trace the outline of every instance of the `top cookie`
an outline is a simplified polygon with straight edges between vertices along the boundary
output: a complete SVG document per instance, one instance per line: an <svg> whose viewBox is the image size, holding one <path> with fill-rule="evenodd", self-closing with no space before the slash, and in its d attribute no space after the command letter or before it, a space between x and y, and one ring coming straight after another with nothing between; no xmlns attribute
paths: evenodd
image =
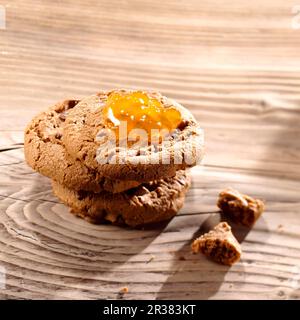
<svg viewBox="0 0 300 320"><path fill-rule="evenodd" d="M64 126L63 142L70 156L81 161L88 167L111 179L130 180L145 182L173 176L179 170L196 165L203 158L203 132L191 113L175 101L167 98L158 93L152 92L125 90L112 90L99 93L84 99L73 108L69 113ZM158 136L158 134L154 143L147 135L145 140L142 135L137 134L134 143L128 143L131 132L126 131L127 135L125 139L121 134L122 119L126 119L126 126L145 129L153 124L170 130ZM108 110L109 103L116 109ZM117 116L112 111L117 111ZM124 111L128 118L123 115ZM112 134L117 135L112 138Z"/></svg>

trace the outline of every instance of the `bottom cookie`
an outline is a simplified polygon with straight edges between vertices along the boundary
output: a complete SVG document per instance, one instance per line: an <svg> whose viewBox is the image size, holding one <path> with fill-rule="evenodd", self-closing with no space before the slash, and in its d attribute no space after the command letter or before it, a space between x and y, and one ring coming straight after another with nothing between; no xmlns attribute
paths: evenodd
<svg viewBox="0 0 300 320"><path fill-rule="evenodd" d="M133 227L137 227L170 219L177 213L184 203L185 195L191 183L191 179L187 171L181 170L174 177L144 184L132 189L120 193L114 194L105 191L97 194L84 191L77 191L69 189L58 183L52 180L53 191L56 196L71 208L73 213L94 223L99 223L108 221L114 224L124 224Z"/></svg>

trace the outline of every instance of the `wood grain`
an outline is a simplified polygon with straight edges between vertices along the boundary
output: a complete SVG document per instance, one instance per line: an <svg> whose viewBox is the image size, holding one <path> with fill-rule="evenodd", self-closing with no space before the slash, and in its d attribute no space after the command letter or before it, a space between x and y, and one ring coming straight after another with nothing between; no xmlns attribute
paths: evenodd
<svg viewBox="0 0 300 320"><path fill-rule="evenodd" d="M94 1L53 1L11 0L7 6L7 29L0 32L0 270L6 270L6 286L0 289L0 298L92 299L107 298L137 299L141 298L158 299L235 299L300 299L300 126L300 58L300 31L291 27L293 1L273 0L245 2L241 1L148 1ZM38 112L57 101L70 97L82 97L97 91L116 87L156 89L176 99L190 109L204 128L206 137L206 156L202 167L193 168L193 186L179 215L167 224L153 230L133 230L107 226L95 226L74 217L52 194L49 181L31 170L24 162L23 149L23 130L27 122ZM242 260L231 268L217 265L198 255L192 255L189 248L192 239L207 230L221 219L215 204L218 192L227 186L237 187L241 191L267 200L267 211L251 231L234 225L234 232L242 244L243 253ZM120 296L119 291L124 285L130 289L126 295Z"/></svg>

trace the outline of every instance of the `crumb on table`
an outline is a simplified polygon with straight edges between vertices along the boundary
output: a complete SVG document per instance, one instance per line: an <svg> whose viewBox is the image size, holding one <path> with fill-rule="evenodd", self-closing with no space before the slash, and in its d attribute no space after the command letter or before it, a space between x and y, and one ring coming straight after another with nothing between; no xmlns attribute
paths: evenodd
<svg viewBox="0 0 300 320"><path fill-rule="evenodd" d="M129 291L128 287L124 287L122 288L121 288L119 292L122 294L128 293Z"/></svg>
<svg viewBox="0 0 300 320"><path fill-rule="evenodd" d="M155 255L151 255L151 256L146 262L147 264L154 260L155 259Z"/></svg>

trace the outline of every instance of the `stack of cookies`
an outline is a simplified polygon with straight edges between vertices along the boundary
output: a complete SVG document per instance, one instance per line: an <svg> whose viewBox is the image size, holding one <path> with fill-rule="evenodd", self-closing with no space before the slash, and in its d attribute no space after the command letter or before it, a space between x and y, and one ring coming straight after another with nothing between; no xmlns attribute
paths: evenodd
<svg viewBox="0 0 300 320"><path fill-rule="evenodd" d="M98 93L82 100L67 100L51 107L34 118L25 130L25 159L34 170L52 179L53 192L63 202L71 208L71 212L92 222L99 223L107 221L114 224L136 227L169 219L175 215L182 206L191 181L187 168L194 166L203 158L203 133L195 119L189 111L174 101L154 92L119 90L112 90ZM125 140L120 135L120 120L127 120L129 128L136 127L147 130L161 128L170 130L168 134L156 134L155 144L146 135L146 142L141 139L142 143L131 143L125 147L120 143ZM118 133L120 138L109 140L110 133Z"/></svg>

